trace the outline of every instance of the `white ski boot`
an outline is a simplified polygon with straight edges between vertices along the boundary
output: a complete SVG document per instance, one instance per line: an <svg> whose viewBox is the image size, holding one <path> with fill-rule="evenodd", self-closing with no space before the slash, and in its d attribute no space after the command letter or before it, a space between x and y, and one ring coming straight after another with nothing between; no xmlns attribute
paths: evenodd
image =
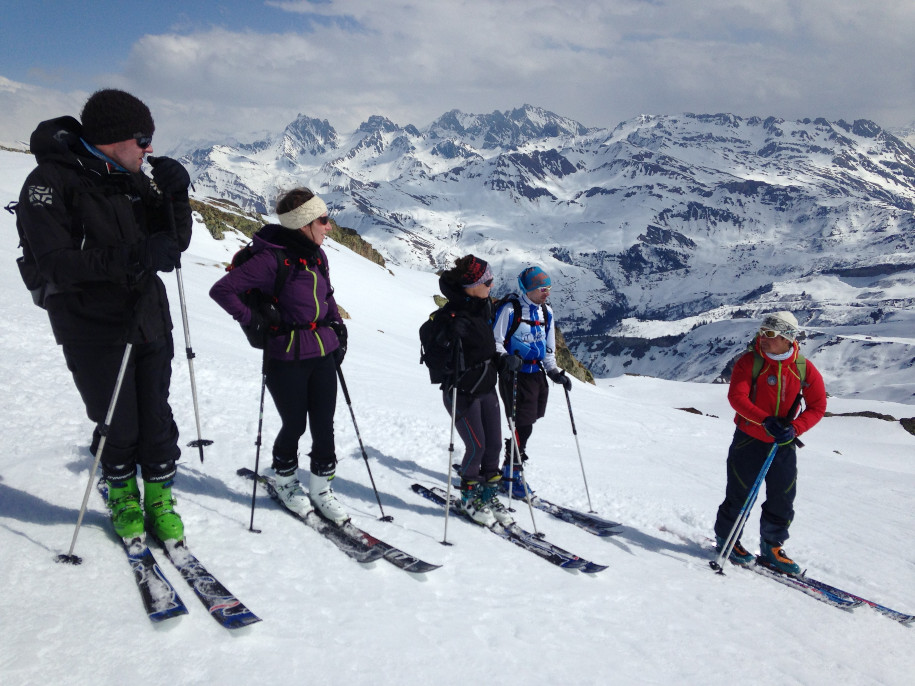
<svg viewBox="0 0 915 686"><path fill-rule="evenodd" d="M461 509L475 522L488 528L498 521L495 517L487 502L483 499L483 487L478 482L462 482L461 487Z"/></svg>
<svg viewBox="0 0 915 686"><path fill-rule="evenodd" d="M331 486L334 474L327 476L319 476L313 473L310 475L309 494L314 507L325 517L338 526L346 522L350 518L336 497Z"/></svg>
<svg viewBox="0 0 915 686"><path fill-rule="evenodd" d="M286 476L275 475L276 491L281 501L286 507L300 516L305 517L313 508L312 504L308 496L305 492L296 474L294 472L292 475Z"/></svg>

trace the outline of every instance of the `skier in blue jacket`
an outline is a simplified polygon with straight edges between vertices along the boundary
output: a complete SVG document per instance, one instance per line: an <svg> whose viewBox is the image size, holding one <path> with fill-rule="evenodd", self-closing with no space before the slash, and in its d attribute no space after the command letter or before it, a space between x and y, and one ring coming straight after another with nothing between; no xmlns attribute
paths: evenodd
<svg viewBox="0 0 915 686"><path fill-rule="evenodd" d="M509 295L497 310L493 328L497 351L501 354L517 355L524 361L519 372L500 375L499 388L507 416L513 420L518 451L513 450L511 437L505 440L505 454L502 485L507 490L511 485L513 497L527 498L521 472L527 459L526 447L533 430L533 424L545 414L549 391L546 378L563 385L566 390L571 390L571 380L557 364L555 354L555 332L552 309L546 302L552 286L550 276L538 266L531 266L522 271L517 280L522 293ZM512 453L517 454L512 465Z"/></svg>

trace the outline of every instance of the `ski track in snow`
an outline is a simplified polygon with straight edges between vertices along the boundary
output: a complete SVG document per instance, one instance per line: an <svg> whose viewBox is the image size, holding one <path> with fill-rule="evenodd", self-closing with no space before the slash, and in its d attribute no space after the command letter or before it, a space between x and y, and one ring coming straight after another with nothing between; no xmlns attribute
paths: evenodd
<svg viewBox="0 0 915 686"><path fill-rule="evenodd" d="M329 243L330 269L339 301L349 313L350 346L344 369L360 431L386 513L395 521L383 524L342 392L337 406L338 492L360 527L442 568L418 579L382 561L364 568L282 511L260 490L254 522L262 534L249 533L251 483L235 475L238 466L254 467L260 381L260 353L248 347L237 325L206 296L236 244L213 241L200 224L183 263L203 436L213 440L201 465L196 450L185 448L175 489L192 551L264 622L232 634L214 623L160 550L156 555L191 614L154 626L146 619L123 552L108 527L106 509L94 492L75 547L82 566L58 565L53 559L69 546L91 463L89 424L43 312L32 305L15 269L16 237L13 219L1 213L0 282L3 288L0 371L5 439L0 460L0 670L5 684L185 684L288 680L334 684L463 684L476 678L522 684L728 684L753 678L789 684L908 684L915 669L914 632L868 610L840 611L763 578L732 569L723 578L709 571L706 554L661 527L697 541L709 534L724 487L726 452L733 426L723 387L620 376L589 387L576 382L571 397L594 510L626 526L621 536L603 540L537 512L537 526L550 541L610 568L593 577L559 569L455 518L449 518L448 547L442 545L443 512L411 491L410 483L442 484L449 463L447 415L419 360L417 326L434 306L435 276L392 267L389 272ZM904 542L915 526L915 440L897 424L859 417L827 418L807 435L801 452L797 516L786 548L813 576L902 611L915 612L915 551ZM554 389L546 417L535 426L528 477L535 489L554 502L587 510L582 474L563 396ZM196 436L175 277L165 273L176 324L172 401L184 445ZM32 160L4 152L0 188L5 202L16 197ZM909 404L830 398L832 412L870 409L900 417L915 415ZM260 465L266 469L279 421L267 394ZM743 541L755 551L756 506ZM532 528L526 506L515 514L523 527Z"/></svg>

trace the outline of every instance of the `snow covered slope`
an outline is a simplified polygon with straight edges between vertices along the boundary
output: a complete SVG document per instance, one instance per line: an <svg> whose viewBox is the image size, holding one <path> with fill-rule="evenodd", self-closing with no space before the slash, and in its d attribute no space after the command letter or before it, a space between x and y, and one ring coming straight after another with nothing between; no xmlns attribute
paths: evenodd
<svg viewBox="0 0 915 686"><path fill-rule="evenodd" d="M341 396L337 406L338 492L359 526L442 567L418 580L380 561L365 569L260 496L254 517L261 534L249 533L251 487L234 474L239 466L254 467L261 361L236 326L206 295L238 241L214 242L199 224L183 266L204 437L213 440L201 465L194 450L185 450L175 491L194 552L264 621L234 636L211 621L167 561L162 566L184 597L191 614L155 628L145 618L125 557L110 533L103 504L94 493L75 550L85 561L78 567L56 564L53 557L68 549L91 463L88 422L42 311L32 305L15 269L15 231L11 216L0 212L0 285L3 289L0 370L4 444L0 457L0 673L4 684L138 685L279 682L341 684L456 685L478 680L522 684L731 684L751 679L783 683L904 686L915 670L912 630L867 610L840 611L760 577L732 569L724 578L712 573L696 541L709 534L724 487L725 454L733 426L722 386L625 376L591 386L575 382L571 397L594 509L627 525L623 535L606 541L539 514L536 525L551 541L610 567L595 577L562 571L473 526L451 518L445 548L442 512L410 491L410 483L442 484L447 471L449 418L418 360L417 325L433 307L434 275L397 265L384 269L330 244L330 268L341 304L350 312L350 346L344 367L360 431L386 513L395 521L382 523L349 415ZM811 430L801 453L798 511L787 550L813 575L903 610L915 612L915 554L905 541L915 526L913 439L898 424L860 417L833 417ZM579 462L563 397L555 394L531 441L530 480L539 493L572 507L587 508ZM172 402L184 443L196 437L186 361L180 351L173 364ZM0 155L0 198L14 198L32 160L11 153ZM903 417L912 406L877 401L830 399L831 411L871 410ZM268 396L261 467L280 424ZM176 321L180 321L174 275L165 274ZM753 550L757 507L744 541ZM521 523L530 528L529 514L518 511Z"/></svg>

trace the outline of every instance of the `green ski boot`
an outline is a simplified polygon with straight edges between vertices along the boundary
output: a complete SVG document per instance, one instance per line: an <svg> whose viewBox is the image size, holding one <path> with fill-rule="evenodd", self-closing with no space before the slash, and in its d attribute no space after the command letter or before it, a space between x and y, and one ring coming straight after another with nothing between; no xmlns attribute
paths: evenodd
<svg viewBox="0 0 915 686"><path fill-rule="evenodd" d="M184 539L183 521L174 508L176 501L172 494L172 480L162 482L144 482L144 504L149 530L153 535L161 541L175 540L180 541Z"/></svg>
<svg viewBox="0 0 915 686"><path fill-rule="evenodd" d="M118 536L125 539L133 539L144 535L144 521L143 514L140 504L140 496L136 475L124 480L106 479L108 492L107 499L107 506L111 512L111 517L114 528Z"/></svg>

